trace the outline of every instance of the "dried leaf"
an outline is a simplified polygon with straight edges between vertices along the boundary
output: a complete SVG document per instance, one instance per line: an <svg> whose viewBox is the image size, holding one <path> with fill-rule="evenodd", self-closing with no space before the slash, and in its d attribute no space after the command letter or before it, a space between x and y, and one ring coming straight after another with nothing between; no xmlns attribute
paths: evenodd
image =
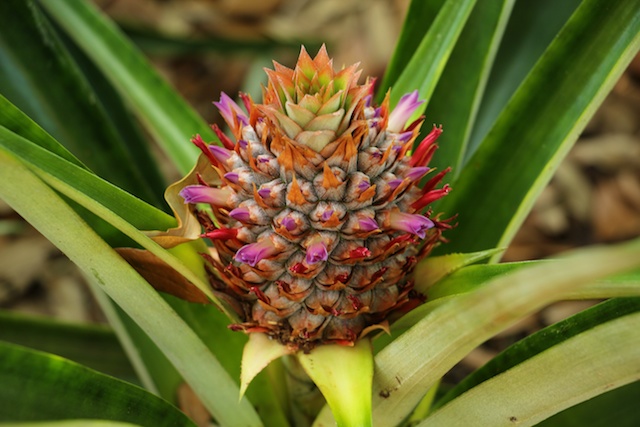
<svg viewBox="0 0 640 427"><path fill-rule="evenodd" d="M159 258L145 250L130 248L117 248L116 251L148 282L158 291L170 294L177 297L190 302L205 304L211 303L208 297L194 285Z"/></svg>
<svg viewBox="0 0 640 427"><path fill-rule="evenodd" d="M170 229L166 231L153 231L146 234L164 248L171 248L178 245L198 238L201 233L201 226L191 209L189 205L184 203L184 199L179 194L180 190L186 186L199 184L198 175L208 183L213 184L221 183L219 176L212 166L208 158L203 154L201 154L194 168L184 178L169 186L165 193L165 198L173 211L178 223L178 227Z"/></svg>

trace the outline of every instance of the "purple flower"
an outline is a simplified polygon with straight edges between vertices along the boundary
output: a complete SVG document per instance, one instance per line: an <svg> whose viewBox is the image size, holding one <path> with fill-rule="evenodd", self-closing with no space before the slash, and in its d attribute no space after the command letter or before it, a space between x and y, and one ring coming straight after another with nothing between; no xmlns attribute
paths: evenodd
<svg viewBox="0 0 640 427"><path fill-rule="evenodd" d="M327 260L328 256L327 250L325 244L321 241L316 241L308 246L306 250L306 263L310 265L325 261Z"/></svg>
<svg viewBox="0 0 640 427"><path fill-rule="evenodd" d="M387 183L392 190L395 190L399 185L403 183L404 180L399 178L398 178L388 181Z"/></svg>
<svg viewBox="0 0 640 427"><path fill-rule="evenodd" d="M322 221L328 221L331 217L333 215L334 211L333 209L327 209L322 213L321 218Z"/></svg>
<svg viewBox="0 0 640 427"><path fill-rule="evenodd" d="M223 147L215 145L209 145L209 150L220 163L226 163L227 160L231 157L232 153L231 151Z"/></svg>
<svg viewBox="0 0 640 427"><path fill-rule="evenodd" d="M240 108L225 92L221 92L221 97L219 102L212 102L219 110L224 119L231 128L236 128L234 116L237 117L238 121L244 126L248 125L248 118L244 112Z"/></svg>
<svg viewBox="0 0 640 427"><path fill-rule="evenodd" d="M249 210L246 208L242 207L238 207L229 212L229 216L238 221L245 223L250 222L251 219Z"/></svg>
<svg viewBox="0 0 640 427"><path fill-rule="evenodd" d="M398 135L398 141L405 143L412 137L414 132L412 131L406 131L408 132L404 132Z"/></svg>
<svg viewBox="0 0 640 427"><path fill-rule="evenodd" d="M418 101L419 92L416 90L404 95L399 101L395 109L390 113L387 129L392 132L401 132L404 128L407 122L411 117L420 105L424 104L424 101Z"/></svg>
<svg viewBox="0 0 640 427"><path fill-rule="evenodd" d="M223 175L228 180L236 184L239 182L239 174L236 172L229 172Z"/></svg>
<svg viewBox="0 0 640 427"><path fill-rule="evenodd" d="M232 194L232 190L228 187L222 188L216 188L203 185L191 185L183 188L179 194L185 201L185 203L206 203L221 207L230 205L230 198Z"/></svg>
<svg viewBox="0 0 640 427"><path fill-rule="evenodd" d="M367 232L379 229L378 223L372 218L366 217L359 219L359 225L360 229L366 232Z"/></svg>
<svg viewBox="0 0 640 427"><path fill-rule="evenodd" d="M410 179L411 181L415 181L421 178L428 172L430 168L425 166L420 166L416 167L410 168L406 175L406 177Z"/></svg>
<svg viewBox="0 0 640 427"><path fill-rule="evenodd" d="M276 249L270 240L266 240L246 245L239 249L235 254L234 259L239 262L245 263L253 267L261 260L270 256L276 252Z"/></svg>
<svg viewBox="0 0 640 427"><path fill-rule="evenodd" d="M270 197L271 195L271 189L269 188L262 188L257 191L257 192L260 197L264 199L266 199Z"/></svg>
<svg viewBox="0 0 640 427"><path fill-rule="evenodd" d="M423 239L426 237L426 230L434 227L434 223L429 219L419 214L411 214L395 211L390 214L390 224L391 228L413 234Z"/></svg>
<svg viewBox="0 0 640 427"><path fill-rule="evenodd" d="M297 227L297 223L296 222L293 218L286 216L281 221L281 225L285 227L288 231L292 231Z"/></svg>
<svg viewBox="0 0 640 427"><path fill-rule="evenodd" d="M358 189L362 192L363 192L370 188L371 184L367 181L365 180L361 180L357 185Z"/></svg>

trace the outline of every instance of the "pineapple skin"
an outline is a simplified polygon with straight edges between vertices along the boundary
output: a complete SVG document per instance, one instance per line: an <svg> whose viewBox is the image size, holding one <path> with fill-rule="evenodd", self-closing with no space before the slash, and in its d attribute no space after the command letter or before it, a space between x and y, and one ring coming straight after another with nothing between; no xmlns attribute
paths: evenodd
<svg viewBox="0 0 640 427"><path fill-rule="evenodd" d="M387 327L388 321L422 303L425 297L413 290L412 270L442 238L442 231L450 227L448 220L441 221L424 211L430 203L449 193L449 185L436 189L448 169L433 176L421 189L417 184L431 170L426 166L434 152L441 129L435 127L410 155L424 117L407 124L419 104L417 91L404 96L391 113L387 96L379 108L372 104L373 80L359 86L357 64L335 72L324 45L313 60L303 48L294 70L274 62L274 70L266 70L269 80L260 105L241 93L245 111L224 93L216 104L234 136L230 138L214 127L224 147L207 145L198 135L192 141L202 150L221 179L221 184L202 181L180 191L186 203L190 203L214 249L211 254L204 254L212 288L237 312L242 322L231 325L232 330L265 333L295 350L310 351L314 346L327 343L350 345L373 329Z"/></svg>

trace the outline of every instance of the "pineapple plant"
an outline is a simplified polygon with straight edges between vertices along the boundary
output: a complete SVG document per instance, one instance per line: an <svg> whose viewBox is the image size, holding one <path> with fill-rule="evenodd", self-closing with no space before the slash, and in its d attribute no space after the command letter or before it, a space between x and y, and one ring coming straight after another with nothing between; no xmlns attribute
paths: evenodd
<svg viewBox="0 0 640 427"><path fill-rule="evenodd" d="M639 305L638 294L639 241L581 250L554 261L494 264L556 167L594 111L638 50L638 1L604 2L589 0L571 6L542 56L514 42L519 34L540 40L539 26L518 25L520 16L551 24L544 16L559 16L559 6L506 1L490 6L455 0L444 2L412 1L400 41L377 94L393 87L389 100L373 105L371 80L359 86L356 67L334 72L323 49L314 60L303 52L298 68L274 67L261 105L246 97L236 104L224 94L218 105L232 128L228 138L218 129L222 147L207 147L216 135L157 74L129 41L89 2L7 2L2 31L6 82L0 102L0 196L83 269L113 327L112 331L1 316L0 368L0 421L69 421L86 425L111 420L147 426L169 425L274 426L533 425L559 412L549 425L597 423L597 414L638 426L638 417L625 412L637 399ZM556 300L571 299L612 299L523 339L454 386L442 377L477 346ZM177 223L158 199L165 187L150 168L155 162L141 152L119 153L119 147L143 148L148 140L134 136L139 123L166 149L177 169L186 174L202 150L195 169L165 193L179 217ZM429 103L428 117L447 126L447 145L431 160L439 128L423 141L416 136L422 106L413 90ZM94 71L79 67L66 44L59 44L58 31L85 53L109 82L106 93L87 79ZM436 246L450 223L428 209L460 214L460 227L445 232L452 244ZM127 104L109 108L114 117L91 113L98 99L107 105L116 91ZM449 191L439 183L447 165L452 165L454 193L435 204L430 201ZM124 178L135 196L117 187L127 161L136 166ZM516 62L528 77L499 72ZM76 135L56 135L50 125L57 122ZM514 89L512 97L495 103L494 92ZM495 113L495 122L484 138L482 122ZM418 290L429 300L395 322L396 316L422 302ZM390 334L366 334L391 322ZM156 187L151 196L135 186L142 182ZM60 351L86 366L44 352ZM505 63L502 48L518 53ZM235 329L250 332L248 336L228 330L229 317ZM120 336L131 365L114 339ZM196 132L195 146L184 141ZM420 169L438 164L440 171Z"/></svg>
<svg viewBox="0 0 640 427"><path fill-rule="evenodd" d="M404 96L391 112L388 93L380 107L373 104L374 79L358 85L360 73L357 64L335 71L324 45L313 59L303 47L294 70L274 62L274 70L266 70L269 84L263 90L263 103L257 104L248 95L240 94L245 110L224 93L216 105L231 130L231 138L213 126L223 146L207 145L199 135L192 140L202 151L215 178L208 181L198 174L199 184L184 186L179 194L192 208L205 232L201 236L210 240L215 251L205 255L210 282L217 293L234 308L241 321L230 326L235 330L264 333L291 349L308 352L318 344L333 343L350 345L373 329L385 329L391 317L419 305L425 297L413 290L412 269L442 239L442 231L450 227L450 220L442 220L427 207L450 191L448 184L436 189L449 169L436 173L421 187L416 184L433 171L427 166L442 130L437 126L413 148L425 117L411 118L421 103L416 90Z"/></svg>

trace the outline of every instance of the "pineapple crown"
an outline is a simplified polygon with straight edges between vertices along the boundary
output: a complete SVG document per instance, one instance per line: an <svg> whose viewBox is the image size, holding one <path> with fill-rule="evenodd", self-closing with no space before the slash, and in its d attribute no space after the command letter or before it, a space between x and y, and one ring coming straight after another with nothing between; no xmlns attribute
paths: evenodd
<svg viewBox="0 0 640 427"><path fill-rule="evenodd" d="M388 93L380 107L372 105L374 80L369 79L360 86L357 64L335 72L324 45L313 60L303 47L294 70L274 62L274 70L266 69L268 84L263 89L263 104L256 104L248 95L240 94L244 109L223 92L215 104L234 136L228 138L216 125L212 126L223 145L208 145L198 136L192 138L220 179L208 182L198 174L198 184L184 187L179 194L190 204L214 247L214 255L206 254L212 286L236 311L243 321L231 327L248 332L264 332L289 346L307 350L320 343L333 342L350 344L377 325L383 328L392 313L410 310L424 298L413 291L412 269L442 238L442 231L451 225L423 209L450 191L449 185L436 189L449 169L436 174L420 189L416 184L431 171L427 165L437 147L435 142L443 130L435 126L410 154L424 117L408 122L421 105L417 90L402 97L394 110L390 111Z"/></svg>

